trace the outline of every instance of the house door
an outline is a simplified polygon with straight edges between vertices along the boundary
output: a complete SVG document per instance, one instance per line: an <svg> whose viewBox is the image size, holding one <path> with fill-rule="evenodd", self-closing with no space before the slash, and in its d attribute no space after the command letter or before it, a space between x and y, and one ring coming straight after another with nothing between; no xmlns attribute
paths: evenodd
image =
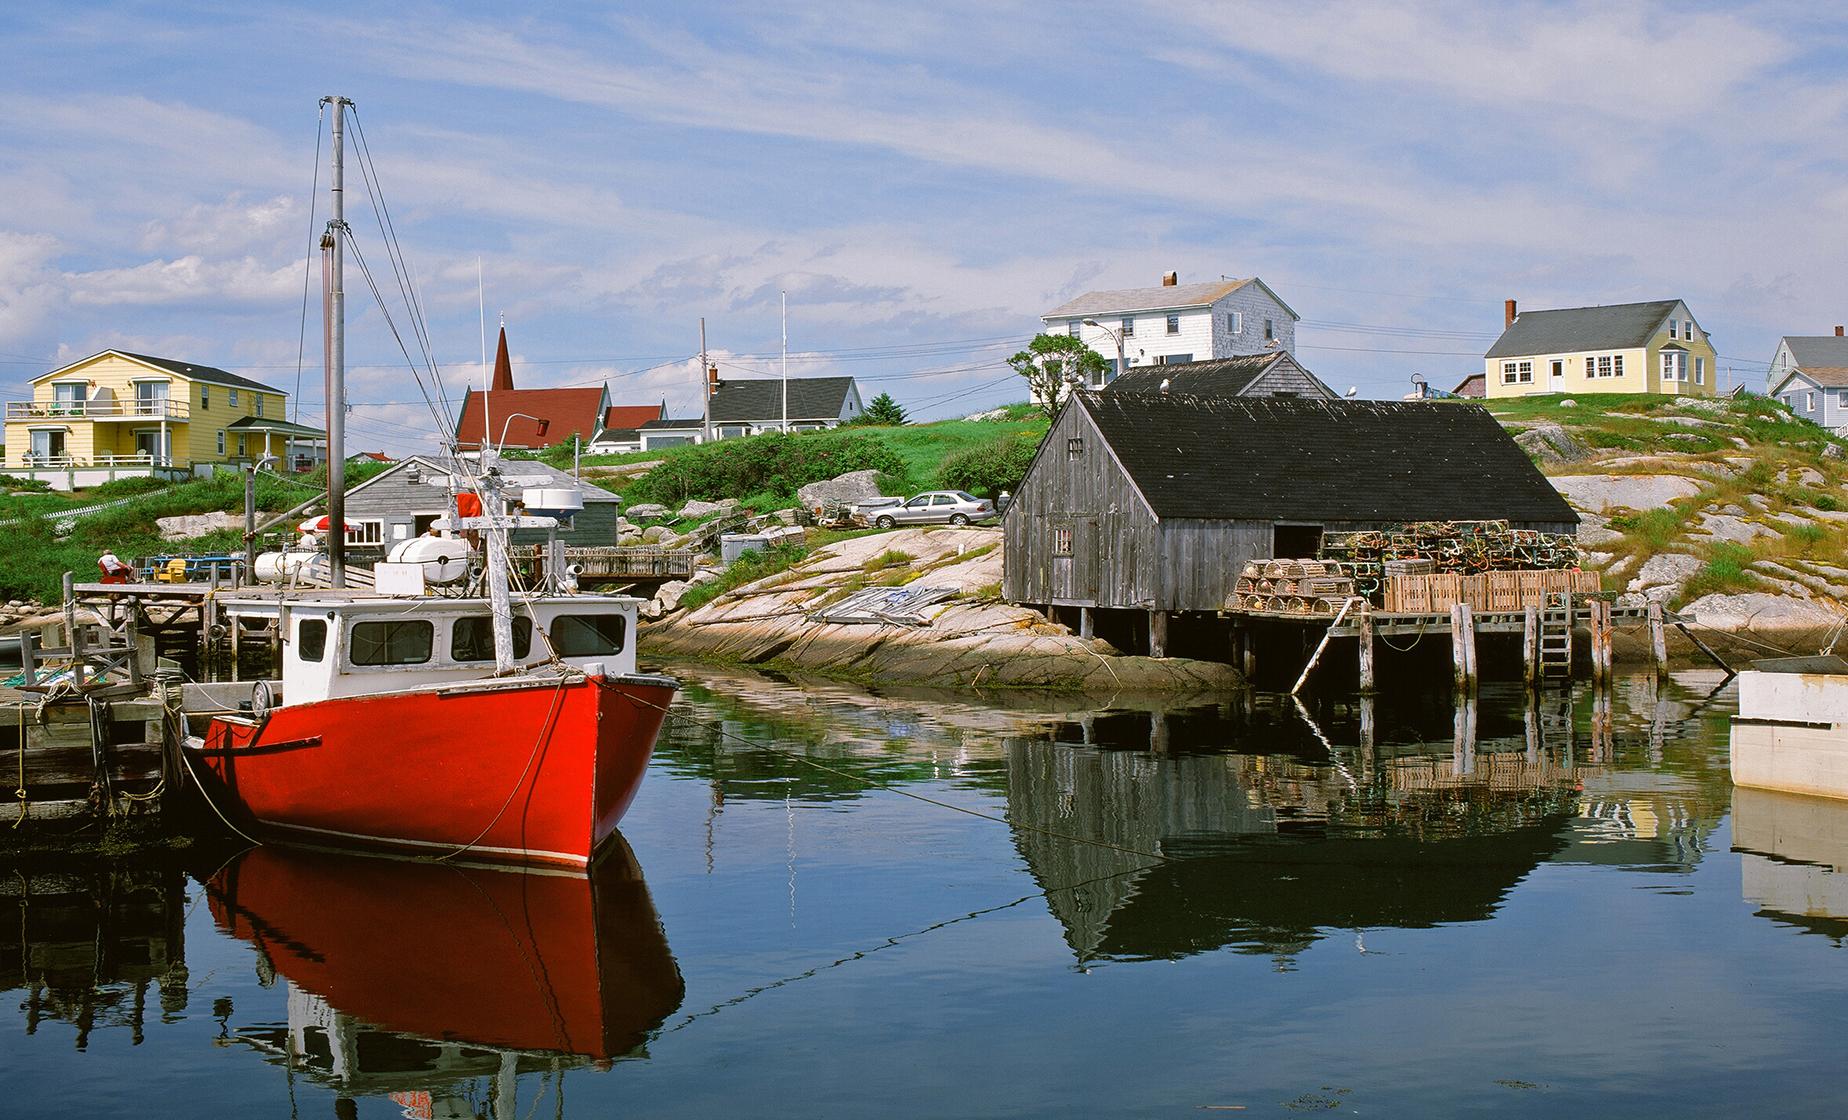
<svg viewBox="0 0 1848 1120"><path fill-rule="evenodd" d="M47 463L62 459L66 455L65 432L61 430L49 429L31 430L29 460L35 463Z"/></svg>
<svg viewBox="0 0 1848 1120"><path fill-rule="evenodd" d="M161 433L157 430L139 430L135 434L135 451L138 456L144 457L157 464L166 462L166 450L162 444Z"/></svg>
<svg viewBox="0 0 1848 1120"><path fill-rule="evenodd" d="M1550 363L1549 389L1553 392L1563 392L1565 388L1564 375L1564 360L1555 360Z"/></svg>
<svg viewBox="0 0 1848 1120"><path fill-rule="evenodd" d="M83 412L87 385L80 383L53 383L54 403L53 415L77 415Z"/></svg>
<svg viewBox="0 0 1848 1120"><path fill-rule="evenodd" d="M168 399L168 383L164 381L143 381L136 383L136 414L146 416L159 416L165 414L165 406Z"/></svg>

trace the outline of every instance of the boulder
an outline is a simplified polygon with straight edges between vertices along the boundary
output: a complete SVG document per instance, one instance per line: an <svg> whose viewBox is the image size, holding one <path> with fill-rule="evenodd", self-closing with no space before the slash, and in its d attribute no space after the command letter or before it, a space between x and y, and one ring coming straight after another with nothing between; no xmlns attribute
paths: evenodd
<svg viewBox="0 0 1848 1120"><path fill-rule="evenodd" d="M627 510L627 516L636 520L656 520L667 517L671 511L664 505L644 503L632 506Z"/></svg>
<svg viewBox="0 0 1848 1120"><path fill-rule="evenodd" d="M1761 524L1744 521L1742 517L1725 514L1712 514L1702 513L1698 520L1699 529L1718 540L1744 544L1761 537L1777 535L1774 531Z"/></svg>
<svg viewBox="0 0 1848 1120"><path fill-rule="evenodd" d="M669 613L677 609L681 599L692 584L687 581L673 580L662 584L653 600L659 607L662 614Z"/></svg>
<svg viewBox="0 0 1848 1120"><path fill-rule="evenodd" d="M1586 444L1559 424L1544 423L1529 428L1514 437L1517 444L1539 462L1577 462L1592 458L1592 452Z"/></svg>
<svg viewBox="0 0 1848 1120"><path fill-rule="evenodd" d="M642 542L646 544L656 544L669 535L669 531L665 527L658 525L653 525L644 530L641 536Z"/></svg>
<svg viewBox="0 0 1848 1120"><path fill-rule="evenodd" d="M1736 595L1707 595L1683 608L1680 613L1702 626L1720 630L1781 630L1833 627L1840 619L1835 613L1813 602L1760 592Z"/></svg>
<svg viewBox="0 0 1848 1120"><path fill-rule="evenodd" d="M1651 557L1625 588L1628 594L1641 594L1645 599L1662 600L1672 599L1683 583L1701 570L1705 563L1698 558L1684 554L1662 553Z"/></svg>
<svg viewBox="0 0 1848 1120"><path fill-rule="evenodd" d="M861 470L849 472L828 480L808 484L798 489L798 498L803 508L814 509L829 501L854 502L867 498L881 496L877 480L879 472L872 470Z"/></svg>
<svg viewBox="0 0 1848 1120"><path fill-rule="evenodd" d="M156 523L163 540L174 541L200 536L223 529L243 529L243 515L215 511L206 513L157 518Z"/></svg>
<svg viewBox="0 0 1848 1120"><path fill-rule="evenodd" d="M1831 442L1824 447L1822 454L1825 459L1839 460L1848 457L1848 448L1841 443Z"/></svg>
<svg viewBox="0 0 1848 1120"><path fill-rule="evenodd" d="M722 503L707 502L699 500L689 500L679 510L677 516L681 519L699 519L723 512L730 507ZM736 505L735 501L731 504Z"/></svg>
<svg viewBox="0 0 1848 1120"><path fill-rule="evenodd" d="M1576 538L1581 547L1594 548L1613 543L1622 539L1622 534L1609 528L1609 519L1597 513L1588 512L1581 515L1581 520Z"/></svg>
<svg viewBox="0 0 1848 1120"><path fill-rule="evenodd" d="M1696 480L1676 475L1567 475L1549 479L1555 488L1577 508L1605 514L1613 509L1626 508L1641 511L1664 506L1678 499L1689 497L1699 492L1701 485Z"/></svg>

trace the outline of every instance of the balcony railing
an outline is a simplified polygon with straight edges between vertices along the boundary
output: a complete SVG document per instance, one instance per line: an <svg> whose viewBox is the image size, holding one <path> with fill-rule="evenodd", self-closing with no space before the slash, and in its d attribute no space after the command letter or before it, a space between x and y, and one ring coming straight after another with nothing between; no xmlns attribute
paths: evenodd
<svg viewBox="0 0 1848 1120"><path fill-rule="evenodd" d="M172 466L171 459L146 453L93 455L89 456L56 455L27 452L13 465L20 468L69 469Z"/></svg>
<svg viewBox="0 0 1848 1120"><path fill-rule="evenodd" d="M6 419L10 421L49 419L98 420L146 419L157 420L187 420L189 416L189 402L164 399L110 399L82 401L10 401L6 403Z"/></svg>

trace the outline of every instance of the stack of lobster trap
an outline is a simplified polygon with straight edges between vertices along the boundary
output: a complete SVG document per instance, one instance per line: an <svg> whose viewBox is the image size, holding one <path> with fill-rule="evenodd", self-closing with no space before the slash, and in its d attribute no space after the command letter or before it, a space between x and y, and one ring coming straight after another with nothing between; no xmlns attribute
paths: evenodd
<svg viewBox="0 0 1848 1120"><path fill-rule="evenodd" d="M1529 605L1544 605L1550 595L1598 593L1598 574L1579 570L1582 555L1572 536L1512 528L1504 521L1414 522L1387 530L1332 533L1325 536L1317 559L1258 559L1247 564L1227 603L1228 609L1292 615L1334 615L1348 599L1361 599L1390 613L1441 613L1460 601L1479 611L1518 611Z"/></svg>

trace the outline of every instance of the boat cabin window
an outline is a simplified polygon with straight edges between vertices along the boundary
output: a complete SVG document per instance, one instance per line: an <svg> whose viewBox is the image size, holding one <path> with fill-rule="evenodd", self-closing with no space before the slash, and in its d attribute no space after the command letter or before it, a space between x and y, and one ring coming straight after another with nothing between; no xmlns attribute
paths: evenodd
<svg viewBox="0 0 1848 1120"><path fill-rule="evenodd" d="M595 615L561 615L553 620L550 631L553 646L559 657L582 657L614 654L623 651L625 635L625 618L618 614L599 614Z"/></svg>
<svg viewBox="0 0 1848 1120"><path fill-rule="evenodd" d="M423 664L431 659L435 626L428 620L394 620L355 623L350 632L350 654L353 665L379 666Z"/></svg>
<svg viewBox="0 0 1848 1120"><path fill-rule="evenodd" d="M304 619L299 623L297 631L297 655L303 661L319 662L324 660L328 627L326 621L321 619Z"/></svg>
<svg viewBox="0 0 1848 1120"><path fill-rule="evenodd" d="M453 623L451 638L451 658L458 662L489 661L494 659L491 616L457 618ZM530 653L532 625L530 618L519 616L512 619L513 652L515 659L525 659Z"/></svg>

